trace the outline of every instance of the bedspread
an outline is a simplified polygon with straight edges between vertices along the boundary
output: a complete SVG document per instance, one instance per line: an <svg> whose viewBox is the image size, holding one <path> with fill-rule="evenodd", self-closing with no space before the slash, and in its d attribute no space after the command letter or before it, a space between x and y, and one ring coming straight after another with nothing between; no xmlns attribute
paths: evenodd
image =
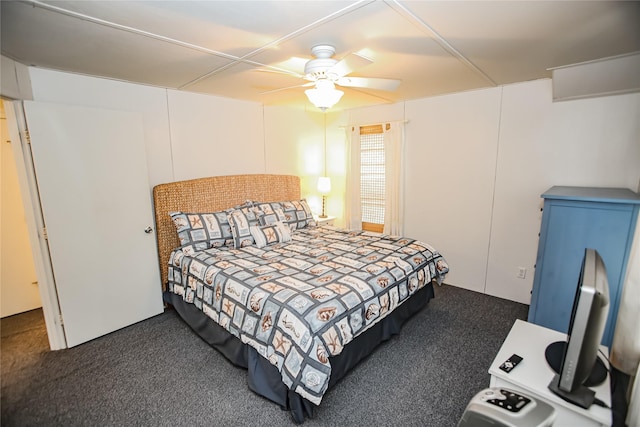
<svg viewBox="0 0 640 427"><path fill-rule="evenodd" d="M278 368L285 386L318 405L327 387L331 373L330 356L339 354L345 345L388 314L431 280L441 283L448 270L448 265L442 256L430 245L413 239L358 231L349 231L326 226L297 230L292 237L292 241L259 248L252 246L236 249L226 247L196 251L189 247L176 248L170 256L168 278L169 291L179 295L187 302L192 303L225 329L256 350Z"/></svg>

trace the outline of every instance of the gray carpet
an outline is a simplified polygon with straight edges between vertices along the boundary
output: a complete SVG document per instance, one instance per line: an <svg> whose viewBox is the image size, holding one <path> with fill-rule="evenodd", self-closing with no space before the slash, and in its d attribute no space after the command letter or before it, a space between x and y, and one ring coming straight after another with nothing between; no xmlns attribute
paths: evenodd
<svg viewBox="0 0 640 427"><path fill-rule="evenodd" d="M232 365L199 338L171 311L68 350L49 352L41 310L1 319L1 426L200 426L283 426L294 425L288 413L248 390L245 371ZM436 289L436 296L425 309L409 320L400 334L381 346L326 394L314 418L306 421L303 426L399 425L406 426L456 426L470 397L489 384L488 368L516 318L526 319L528 306L445 285Z"/></svg>

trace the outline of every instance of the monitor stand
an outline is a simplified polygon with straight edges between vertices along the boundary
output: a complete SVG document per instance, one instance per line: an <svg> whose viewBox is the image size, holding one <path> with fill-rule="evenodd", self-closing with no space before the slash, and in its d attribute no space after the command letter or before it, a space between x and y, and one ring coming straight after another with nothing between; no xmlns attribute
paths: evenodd
<svg viewBox="0 0 640 427"><path fill-rule="evenodd" d="M563 358L565 354L565 350L567 343L566 341L557 341L548 345L545 351L545 357L548 364L556 373L560 373ZM597 356L595 364L588 379L583 384L584 386L589 387L596 386L604 382L607 376L607 370L602 360Z"/></svg>
<svg viewBox="0 0 640 427"><path fill-rule="evenodd" d="M588 379L581 385L571 392L568 392L559 388L561 366L565 353L567 342L563 341L559 341L550 344L545 351L545 357L549 365L556 373L548 387L554 393L565 400L584 408L588 409L594 401L595 393L589 387L598 385L605 381L607 376L607 370L600 357L596 357L596 362Z"/></svg>

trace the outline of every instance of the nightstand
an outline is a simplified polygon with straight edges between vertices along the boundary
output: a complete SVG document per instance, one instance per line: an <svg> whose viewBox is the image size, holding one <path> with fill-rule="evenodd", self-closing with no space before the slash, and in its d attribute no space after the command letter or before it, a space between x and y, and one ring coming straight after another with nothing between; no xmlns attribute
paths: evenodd
<svg viewBox="0 0 640 427"><path fill-rule="evenodd" d="M314 215L314 219L317 223L318 226L323 225L328 225L333 226L336 218L335 216L328 216L325 218L321 218L317 216Z"/></svg>

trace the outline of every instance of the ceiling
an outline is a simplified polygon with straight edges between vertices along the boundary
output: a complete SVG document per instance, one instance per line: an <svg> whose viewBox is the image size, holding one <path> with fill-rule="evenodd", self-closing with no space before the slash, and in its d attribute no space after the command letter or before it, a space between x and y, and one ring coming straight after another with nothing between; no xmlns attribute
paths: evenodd
<svg viewBox="0 0 640 427"><path fill-rule="evenodd" d="M395 91L340 87L346 93L333 110L346 109L413 99L550 77L550 68L640 51L640 2L621 1L277 1L11 1L1 0L1 54L27 65L258 102L262 104L312 108L301 87L269 92L274 90L303 84L304 64L311 57L311 47L320 44L335 45L337 60L356 53L370 59L372 63L353 72L350 76L398 79L402 82Z"/></svg>

